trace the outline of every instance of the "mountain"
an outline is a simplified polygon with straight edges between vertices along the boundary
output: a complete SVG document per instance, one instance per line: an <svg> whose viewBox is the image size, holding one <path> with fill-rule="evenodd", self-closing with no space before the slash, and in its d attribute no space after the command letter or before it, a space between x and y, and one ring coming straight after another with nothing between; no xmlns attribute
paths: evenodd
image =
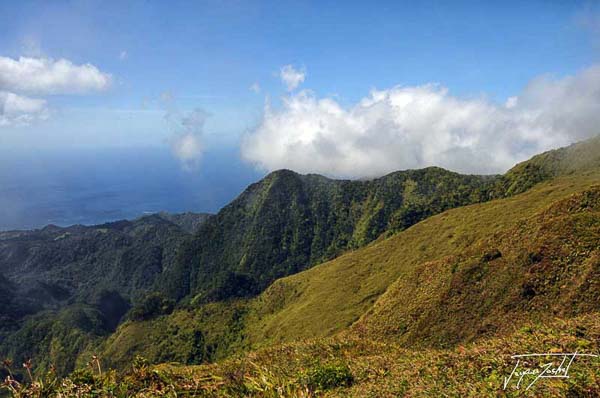
<svg viewBox="0 0 600 398"><path fill-rule="evenodd" d="M594 312L595 286L586 285L588 278L596 278L596 186L599 181L600 138L536 156L500 176L466 176L436 168L402 171L369 181L334 180L315 175L302 175L286 170L275 172L250 187L217 214L202 221L193 235L171 221L192 225L187 221L156 215L129 222L93 227L48 228L39 231L6 233L0 238L5 295L33 305L32 314L19 320L15 330L7 331L0 350L19 360L29 355L41 359L40 369L61 360L63 373L87 362L92 353L98 353L108 365L125 369L139 353L153 363L176 361L191 364L224 359L233 354L306 338L328 338L339 333L356 338L392 342L401 346L418 345L430 349L444 349L509 332L506 327L535 319L545 323L549 314L573 317ZM572 266L578 273L566 272L560 260L568 253L577 253ZM568 301L561 301L556 292L563 286L575 288ZM61 246L72 235L79 237L81 244Z"/></svg>
<svg viewBox="0 0 600 398"><path fill-rule="evenodd" d="M186 230L162 215L150 215L131 221L120 221L89 227L78 225L64 228L50 225L40 230L0 233L0 272L18 288L18 295L45 308L54 308L73 299L86 301L103 289L113 290L124 296L133 298L151 288L156 277L173 263L178 246L189 234ZM197 222L204 222L207 215L195 215Z"/></svg>
<svg viewBox="0 0 600 398"><path fill-rule="evenodd" d="M348 250L364 246L384 233L403 229L421 219L449 208L485 199L496 177L466 176L436 168L398 172L370 181L338 181L315 175L303 176L287 170L275 172L250 187L215 216L185 214L175 216L160 214L93 227L76 226L65 228L50 226L38 231L5 234L0 246L0 261L2 274L21 288L17 293L20 302L30 302L34 307L27 318L23 318L0 346L0 351L14 357L44 357L44 366L57 360L49 348L55 346L69 352L70 361L61 360L63 372L73 368L87 351L111 350L114 365L126 364L136 352L154 350L153 359L201 362L226 355L238 344L236 334L246 310L244 305L237 307L229 300L256 296L276 279L296 273ZM142 326L150 325L159 332L173 335L159 338L167 345L150 343L153 333ZM189 312L177 311L167 325L160 321L173 310L176 301L178 309L191 308ZM127 333L110 333L125 320ZM67 349L69 339L79 341L76 349ZM44 336L38 335L41 325L46 325ZM111 348L115 345L127 347L123 350ZM195 229L192 237L187 232Z"/></svg>
<svg viewBox="0 0 600 398"><path fill-rule="evenodd" d="M518 197L510 198L499 188L510 187L514 191L520 191L538 178L537 167L528 166L527 162L521 163L502 176L489 178L478 195L489 195L504 199L459 208L430 218L387 239L382 238L362 249L349 251L333 260L288 277L277 280L255 299L232 300L205 306L202 301L193 301L180 306L171 317L162 317L154 321L125 323L97 351L104 351L114 365L121 366L131 360L131 352L139 352L154 362L161 360L194 363L226 357L232 353L275 343L304 338L328 336L351 325L364 315L410 264L416 266L422 263L462 255L475 241L502 233L511 236L517 232L501 229L520 221L520 217L533 216L532 209L541 209L562 195L574 192L570 184L577 184L578 189L588 188L598 181L596 160L600 153L600 140L596 139L537 156L531 161L550 165L554 159L582 159L581 153L596 153L596 158L592 157L562 175L544 177L552 187L561 178L572 178L562 190L537 188ZM202 336L202 355L190 356L192 340L186 336ZM154 347L143 341L156 341L178 349L159 350L170 354L157 354ZM498 248L490 247L488 251L476 254L481 258L496 255ZM177 330L177 344L168 335ZM389 308L404 307L401 303L394 302ZM446 220L451 214L457 214L457 219ZM404 285L410 286L415 280L407 280ZM456 260L456 270L460 270L460 260ZM503 259L510 258L507 251ZM225 325L222 329L214 325Z"/></svg>
<svg viewBox="0 0 600 398"><path fill-rule="evenodd" d="M246 297L258 294L278 278L296 273L339 255L345 251L361 247L376 239L384 232L392 233L404 229L429 216L454 207L486 200L496 178L484 176L467 176L432 167L427 169L396 172L381 178L367 181L333 180L317 175L303 175L287 170L273 172L259 182L248 187L239 197L202 225L194 238L183 245L177 264L165 278L166 293L178 300L188 296L198 301L216 301L237 297Z"/></svg>
<svg viewBox="0 0 600 398"><path fill-rule="evenodd" d="M108 337L96 341L79 354L79 364L96 351L107 365L132 369L125 377L108 378L95 374L79 384L82 388L125 389L128 396L142 396L152 390L181 395L201 393L206 396L463 396L522 396L513 383L506 392L502 384L514 365L510 355L535 352L597 352L600 333L600 194L599 139L540 155L518 165L504 175L485 179L475 192L486 201L449 209L407 227L401 226L359 248L351 248L335 258L289 276L277 279L257 296L222 300L183 300L173 309L145 319L129 319ZM591 397L600 394L600 368L579 356L568 380L543 380L527 396ZM259 199L249 203L246 191L238 200L238 216L245 209L261 208ZM254 214L249 225L259 225L255 214L280 220L277 206ZM199 242L200 234L183 244L184 255ZM168 364L173 361L190 364L214 360L218 363L195 366ZM299 190L281 193L295 203ZM300 182L304 177L284 172L285 177ZM141 353L150 363L132 358ZM222 214L208 220L218 220L225 225ZM270 241L287 242L279 236ZM200 255L193 264L203 264Z"/></svg>

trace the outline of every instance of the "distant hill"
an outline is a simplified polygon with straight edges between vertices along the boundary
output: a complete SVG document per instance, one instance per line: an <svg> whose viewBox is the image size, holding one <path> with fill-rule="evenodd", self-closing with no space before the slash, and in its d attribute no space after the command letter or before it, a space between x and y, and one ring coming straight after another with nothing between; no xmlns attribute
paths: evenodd
<svg viewBox="0 0 600 398"><path fill-rule="evenodd" d="M188 213L184 215L168 216L164 214L147 216L131 221L124 220L90 227L77 225L63 228L51 225L39 230L0 233L0 272L17 286L20 294L42 304L45 309L74 298L86 300L101 288L116 290L122 295L134 297L142 291L151 288L157 275L172 264L179 244L190 234L186 230L207 220L207 215Z"/></svg>
<svg viewBox="0 0 600 398"><path fill-rule="evenodd" d="M190 235L186 229L195 228L208 219L206 214L162 215L150 215L131 221L120 221L94 226L73 226L64 228L51 225L39 230L0 232L0 320L0 337L0 351L5 355L24 357L30 356L37 357L47 352L51 343L59 347L71 345L65 352L77 351L91 339L110 333L119 323L127 311L150 291L154 291L158 276L174 263L178 248ZM75 359L70 359L62 369L72 368ZM57 340L53 343L53 334L58 334ZM43 355L49 363L53 358Z"/></svg>

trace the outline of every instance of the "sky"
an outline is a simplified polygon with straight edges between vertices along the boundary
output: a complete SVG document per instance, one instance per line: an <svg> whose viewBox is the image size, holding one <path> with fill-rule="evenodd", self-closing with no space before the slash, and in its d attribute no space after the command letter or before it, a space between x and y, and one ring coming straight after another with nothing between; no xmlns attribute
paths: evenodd
<svg viewBox="0 0 600 398"><path fill-rule="evenodd" d="M0 1L0 151L20 152L145 147L162 148L180 162L181 169L191 171L207 166L208 153L231 152L248 167L265 172L281 168L345 178L375 177L396 170L435 165L466 173L500 173L536 153L591 137L600 123L600 6L595 2L559 1L495 2L467 1L377 1L126 1Z"/></svg>

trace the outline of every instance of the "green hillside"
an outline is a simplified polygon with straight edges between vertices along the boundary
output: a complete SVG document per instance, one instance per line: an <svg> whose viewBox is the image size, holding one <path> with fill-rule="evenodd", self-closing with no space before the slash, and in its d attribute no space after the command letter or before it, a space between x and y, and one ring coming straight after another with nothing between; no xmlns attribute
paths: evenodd
<svg viewBox="0 0 600 398"><path fill-rule="evenodd" d="M600 168L600 135L585 141L573 144L567 147L549 151L535 156L528 160L518 164L501 177L497 185L494 193L494 197L509 196L515 194L524 192L539 182L545 181L555 177L575 174L583 171L596 169Z"/></svg>
<svg viewBox="0 0 600 398"><path fill-rule="evenodd" d="M58 390L66 394L85 394L86 388L98 392L116 392L115 396L142 397L152 396L247 397L446 397L597 397L600 393L600 362L599 358L577 357L569 370L569 379L542 379L526 392L525 387L534 380L531 376L525 377L522 388L516 389L517 379L511 379L504 390L505 378L509 377L515 364L511 356L517 353L546 353L551 346L553 352L586 352L597 353L600 348L600 314L596 312L566 320L556 318L544 323L529 321L501 337L487 338L450 349L407 348L392 342L386 342L350 335L317 339L278 345L253 352L245 356L208 365L188 366L165 364L153 367L138 359L122 374L111 373L99 376L97 371L88 371L85 380L78 374L75 383L65 382ZM528 365L534 367L553 361L552 357L544 357Z"/></svg>
<svg viewBox="0 0 600 398"><path fill-rule="evenodd" d="M555 290L568 281L573 300L585 301L587 286L583 283L597 272L597 248L600 244L598 208L552 214L550 209L560 209L563 203L578 200L597 203L600 180L600 172L591 172L582 176L561 178L541 185L519 196L451 210L428 219L388 239L348 254L297 275L278 280L255 302L248 334L251 341L255 343L288 341L297 338L325 336L349 326L355 322L376 303L373 309L355 327L365 327L368 333L374 333L370 326L378 321L389 322L394 333L402 333L408 342L426 343L425 335L411 337L411 328L428 331L434 335L426 337L442 344L470 339L471 335L451 336L448 322L454 323L457 333L491 332L507 319L488 313L493 305L515 315L530 314L529 304L539 306L542 313L550 310L543 305L551 301L557 310L565 311L573 306L574 301L554 301L558 293L554 290L537 286L551 280ZM441 335L431 330L438 322Z"/></svg>

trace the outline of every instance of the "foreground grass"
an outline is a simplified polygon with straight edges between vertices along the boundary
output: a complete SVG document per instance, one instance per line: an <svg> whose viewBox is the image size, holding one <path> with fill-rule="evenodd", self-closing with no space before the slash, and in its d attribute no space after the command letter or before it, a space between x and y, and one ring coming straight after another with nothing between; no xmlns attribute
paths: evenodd
<svg viewBox="0 0 600 398"><path fill-rule="evenodd" d="M558 352L598 353L600 341L600 314L593 313L567 320L557 318L546 324L531 323L502 338L485 339L449 350L437 349L418 350L359 337L352 334L276 346L251 353L245 356L209 365L187 366L172 364L151 366L138 357L127 372L119 373L114 371L102 372L100 361L94 358L88 368L77 371L67 378L59 379L50 374L32 382L18 383L9 379L3 387L15 397L180 397L184 396L227 397L470 397L543 397L554 396L577 397L600 397L600 359L577 357L569 371L569 379L541 379L528 390L524 387L533 380L527 375L520 389L516 389L516 378L504 389L503 384L515 363L511 356L515 354ZM533 369L548 361L547 357L529 364Z"/></svg>

